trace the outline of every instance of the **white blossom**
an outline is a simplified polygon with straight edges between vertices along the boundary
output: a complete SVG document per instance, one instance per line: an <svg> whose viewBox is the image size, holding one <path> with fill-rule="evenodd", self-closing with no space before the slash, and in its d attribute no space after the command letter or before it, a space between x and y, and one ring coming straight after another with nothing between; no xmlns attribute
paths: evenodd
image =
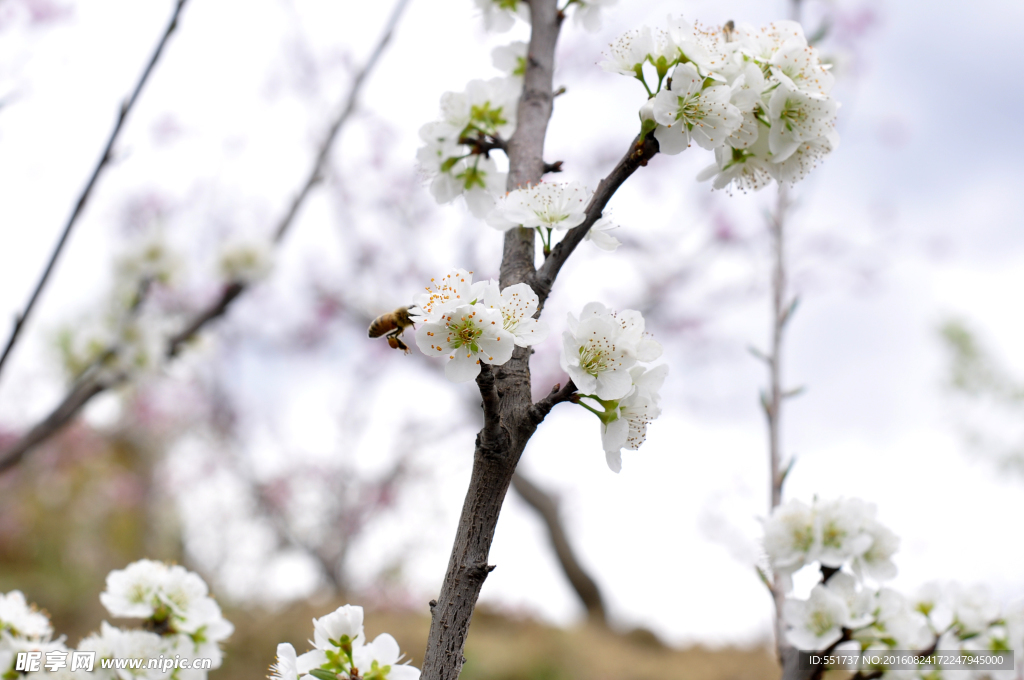
<svg viewBox="0 0 1024 680"><path fill-rule="evenodd" d="M422 126L419 133L424 145L416 153L421 172L430 182L430 191L438 203L446 204L463 195L470 210L476 217L483 218L492 208L496 197L504 192L507 174L499 171L495 162L479 148L470 147L472 140L489 137L508 138L514 130L517 105L522 86L522 77L509 76L482 80L471 80L463 92L446 92L441 99L441 119ZM513 61L520 49L516 42L494 56Z"/></svg>
<svg viewBox="0 0 1024 680"><path fill-rule="evenodd" d="M289 643L282 643L277 646L276 661L270 668L271 674L267 677L271 680L298 680L299 676L297 656L294 647Z"/></svg>
<svg viewBox="0 0 1024 680"><path fill-rule="evenodd" d="M88 637L79 644L79 649L83 651L95 651L98 657L96 667L100 666L99 659L111 658L141 659L146 660L164 655L174 656L170 643L156 633L140 630L124 630L103 622L99 634ZM120 680L162 680L170 676L171 670L163 670L162 666L158 668L147 668L148 664L144 662L141 668L120 668L112 669L114 677Z"/></svg>
<svg viewBox="0 0 1024 680"><path fill-rule="evenodd" d="M638 450L646 438L647 426L662 413L658 405L660 398L660 391L668 372L668 365L661 365L651 369L639 365L631 368L629 372L633 385L632 391L624 398L619 401L616 408L617 415L616 419L602 425L602 442L606 455L606 460L611 470L617 473L621 471L621 449Z"/></svg>
<svg viewBox="0 0 1024 680"><path fill-rule="evenodd" d="M606 60L600 63L601 68L608 72L631 76L638 76L638 72L642 67L652 56L656 49L655 37L650 27L642 26L643 27L625 33L610 45Z"/></svg>
<svg viewBox="0 0 1024 680"><path fill-rule="evenodd" d="M706 149L713 149L724 145L729 137L740 127L743 119L740 110L730 102L732 89L725 85L704 86L704 78L691 62L677 65L673 73L671 89L662 89L654 99L654 117L659 126L654 133L662 152L671 155L678 154L687 148L692 141Z"/></svg>
<svg viewBox="0 0 1024 680"><path fill-rule="evenodd" d="M361 607L346 604L327 616L314 620L314 649L300 656L290 644L280 644L277 648L277 661L271 668L270 680L311 680L310 674L319 668L318 676L328 675L343 680L357 677L378 680L419 680L419 670L400 661L404 658L395 639L385 632L371 642L367 642L363 628L363 611Z"/></svg>
<svg viewBox="0 0 1024 680"><path fill-rule="evenodd" d="M570 375L580 394L593 395L602 400L616 400L625 397L632 388L632 379L628 371L636 362L636 348L622 338L622 325L599 303L590 303L584 309L579 320L569 313L569 329L563 333L563 345L561 357L561 367Z"/></svg>
<svg viewBox="0 0 1024 680"><path fill-rule="evenodd" d="M371 642L354 650L353 659L354 664L364 676L369 672L379 669L387 680L418 680L420 673L419 669L399 662L402 657L398 643L392 636L386 633L382 633Z"/></svg>
<svg viewBox="0 0 1024 680"><path fill-rule="evenodd" d="M835 130L831 130L825 136L806 141L800 142L790 155L781 161L774 161L766 165L768 172L780 183L786 183L793 185L805 178L818 164L824 157L836 149L839 143L839 137Z"/></svg>
<svg viewBox="0 0 1024 680"><path fill-rule="evenodd" d="M462 305L470 304L476 299L473 292L472 273L462 269L455 269L439 279L432 278L429 286L425 287L427 292L417 295L414 300L415 306L409 311L414 323L437 322L448 311Z"/></svg>
<svg viewBox="0 0 1024 680"><path fill-rule="evenodd" d="M849 623L849 608L841 596L821 585L812 589L808 600L787 599L783 604L782 617L788 628L786 638L796 648L802 650L822 650L842 638L842 628Z"/></svg>
<svg viewBox="0 0 1024 680"><path fill-rule="evenodd" d="M5 594L0 594L0 631L5 631L14 636L19 636L29 638L44 638L52 635L53 629L47 616L28 604L22 592L15 590Z"/></svg>
<svg viewBox="0 0 1024 680"><path fill-rule="evenodd" d="M609 232L619 228L609 217L605 216L596 221L586 233L585 240L592 242L597 247L606 251L613 251L617 249L621 243L615 236Z"/></svg>
<svg viewBox="0 0 1024 680"><path fill-rule="evenodd" d="M794 40L785 43L773 54L768 62L773 76L789 89L799 91L818 99L826 99L834 84L834 78L820 61L817 50L799 41Z"/></svg>
<svg viewBox="0 0 1024 680"><path fill-rule="evenodd" d="M128 288L127 292L130 296L135 294L141 281L146 281L168 285L176 279L182 268L182 261L179 255L167 245L161 231L153 231L133 244L116 260L115 269L119 284Z"/></svg>
<svg viewBox="0 0 1024 680"><path fill-rule="evenodd" d="M848 560L863 554L872 544L872 537L866 530L866 524L874 513L874 508L857 499L841 499L816 504L814 531L815 541L809 559L820 561L824 566L838 568Z"/></svg>
<svg viewBox="0 0 1024 680"><path fill-rule="evenodd" d="M800 147L800 143L827 137L832 131L838 107L835 101L830 99L819 99L781 84L772 94L768 106L768 113L771 126L769 137L769 146L774 162L779 163L787 159Z"/></svg>
<svg viewBox="0 0 1024 680"><path fill-rule="evenodd" d="M741 149L730 146L723 146L714 150L715 162L700 172L697 176L698 181L714 180L712 184L715 190L725 189L731 193L733 189L746 193L759 190L769 184L777 170L769 160L767 126L758 123L759 136L752 146L746 149Z"/></svg>
<svg viewBox="0 0 1024 680"><path fill-rule="evenodd" d="M539 308L539 297L527 283L515 284L499 291L499 283L493 280L474 284L474 295L484 307L501 311L503 329L511 335L516 346L525 347L541 342L548 337L549 330L546 323L533 318Z"/></svg>
<svg viewBox="0 0 1024 680"><path fill-rule="evenodd" d="M198 657L211 658L219 667L221 655L219 644L233 633L234 626L224 618L218 605L209 595L208 588L202 578L178 565L169 566L161 562L141 559L122 570L114 570L107 577L107 588L100 596L101 601L111 615L117 617L150 619L166 626L170 632L182 634L172 643L182 648L182 653L191 653ZM187 640L189 649L185 650L183 640Z"/></svg>
<svg viewBox="0 0 1024 680"><path fill-rule="evenodd" d="M446 121L433 121L423 125L419 131L419 137L426 144L417 151L417 160L422 171L431 178L442 172L442 168L448 159L459 156L462 147L459 142L461 129Z"/></svg>
<svg viewBox="0 0 1024 680"><path fill-rule="evenodd" d="M852 564L855 573L859 576L867 575L878 581L888 580L895 577L897 569L891 558L900 546L900 539L896 534L873 518L864 525L864 532L871 537L871 545L866 551L854 557Z"/></svg>
<svg viewBox="0 0 1024 680"><path fill-rule="evenodd" d="M668 36L680 59L684 62L693 64L701 75L722 79L721 71L728 66L726 50L719 33L706 31L681 17L670 17L668 19Z"/></svg>
<svg viewBox="0 0 1024 680"><path fill-rule="evenodd" d="M106 590L100 594L100 601L112 616L127 618L149 618L155 613L160 601L158 596L163 583L167 568L162 562L143 559L128 565L124 570L111 570L106 579Z"/></svg>
<svg viewBox="0 0 1024 680"><path fill-rule="evenodd" d="M513 334L505 330L501 311L481 305L466 304L444 312L437 321L426 321L416 331L417 345L424 354L448 359L445 369L446 377L453 382L464 382L474 379L480 372L481 363L502 365L511 358L515 345Z"/></svg>
<svg viewBox="0 0 1024 680"><path fill-rule="evenodd" d="M221 274L226 280L250 285L266 278L271 272L273 265L273 250L271 244L267 241L248 238L233 238L221 246L218 265Z"/></svg>
<svg viewBox="0 0 1024 680"><path fill-rule="evenodd" d="M492 62L494 66L510 77L521 78L525 75L526 61L528 50L528 43L521 41L515 41L510 44L496 47L492 51Z"/></svg>
<svg viewBox="0 0 1024 680"><path fill-rule="evenodd" d="M849 613L848 627L857 628L867 625L874 619L874 598L872 592L861 588L857 578L850 574L841 571L832 575L824 585L828 590L842 598L846 605Z"/></svg>
<svg viewBox="0 0 1024 680"><path fill-rule="evenodd" d="M497 32L504 32L509 30L518 18L529 22L529 6L525 0L475 0L476 5L482 12L485 29Z"/></svg>
<svg viewBox="0 0 1024 680"><path fill-rule="evenodd" d="M336 650L345 639L360 644L365 640L363 625L364 614L362 606L344 605L326 616L313 620L314 632L314 646L321 651Z"/></svg>
<svg viewBox="0 0 1024 680"><path fill-rule="evenodd" d="M601 312L595 308L591 308L594 315L600 315L607 313L621 327L621 339L634 349L637 361L648 362L656 360L661 356L663 349L659 342L654 340L646 330L645 321L641 313L635 310L625 310L618 312L608 310Z"/></svg>
<svg viewBox="0 0 1024 680"><path fill-rule="evenodd" d="M574 9L574 21L588 32L596 32L601 29L602 21L602 17L601 12L606 8L616 4L617 0L575 0L571 5Z"/></svg>
<svg viewBox="0 0 1024 680"><path fill-rule="evenodd" d="M873 639L892 649L923 649L931 644L934 640L927 618L918 611L914 611L909 602L903 595L893 589L883 588L876 593L874 609L875 620L869 628L857 634L860 640Z"/></svg>
<svg viewBox="0 0 1024 680"><path fill-rule="evenodd" d="M762 94L766 87L766 83L761 70L756 64L746 63L730 86L731 90L730 101L742 113L742 120L740 126L727 138L726 145L736 149L745 149L753 145L758 139L760 135L760 125L756 113L760 106Z"/></svg>
<svg viewBox="0 0 1024 680"><path fill-rule="evenodd" d="M444 122L459 130L462 135L479 132L486 134L499 135L506 138L514 131L517 104L522 85L520 80L506 77L498 77L487 80L476 79L469 81L465 91L460 93L448 92L443 95L441 101L442 118Z"/></svg>
<svg viewBox="0 0 1024 680"><path fill-rule="evenodd" d="M770 517L764 521L764 546L773 572L785 578L805 565L815 542L814 519L814 512L811 507L799 500L790 500L774 509Z"/></svg>
<svg viewBox="0 0 1024 680"><path fill-rule="evenodd" d="M586 218L586 210L591 198L591 193L582 183L574 182L564 184L543 182L533 186L512 191L498 200L494 208L487 217L488 224L497 229L506 231L515 227L569 229L582 223Z"/></svg>
<svg viewBox="0 0 1024 680"><path fill-rule="evenodd" d="M972 586L970 587L959 587L954 590L951 603L955 621L959 634L981 633L999 616L999 605L992 600L989 590L982 586Z"/></svg>

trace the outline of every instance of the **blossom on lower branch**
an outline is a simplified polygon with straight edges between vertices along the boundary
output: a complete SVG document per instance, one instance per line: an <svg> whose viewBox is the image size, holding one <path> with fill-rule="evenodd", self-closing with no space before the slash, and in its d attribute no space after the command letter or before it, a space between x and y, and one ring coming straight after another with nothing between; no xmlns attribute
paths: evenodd
<svg viewBox="0 0 1024 680"><path fill-rule="evenodd" d="M451 272L418 297L410 313L413 323L420 324L416 331L417 346L424 354L447 359L446 376L453 382L466 382L479 376L481 364L502 365L510 359L516 346L526 347L541 341L549 334L546 324L533 318L539 307L539 298L528 284L517 284L501 290L495 280L472 283L472 273L458 269Z"/></svg>
<svg viewBox="0 0 1024 680"><path fill-rule="evenodd" d="M271 668L271 680L356 680L417 680L421 672L414 667L399 663L402 656L398 644L391 635L384 633L367 643L363 629L363 609L357 606L345 605L329 615L314 620L314 648L299 657L291 644L285 643L278 645L276 662Z"/></svg>
<svg viewBox="0 0 1024 680"><path fill-rule="evenodd" d="M191 663L199 659L209 660L213 669L220 667L222 658L220 643L233 632L233 625L222 617L219 605L209 596L207 586L199 576L180 567L149 560L142 560L108 574L106 590L99 596L109 614L117 618L138 618L143 629L120 628L103 621L99 631L81 639L77 650L66 647L64 635L52 640L53 630L46 615L29 606L21 593L16 591L0 596L0 678L18 678L23 674L15 665L19 652L55 653L66 661L53 670L29 672L30 677L50 675L71 678L103 680L207 680L207 667ZM116 668L103 666L109 659L158 659L174 660L174 667L145 665L140 668ZM72 669L66 666L67 653L76 652L93 652L94 667Z"/></svg>
<svg viewBox="0 0 1024 680"><path fill-rule="evenodd" d="M585 306L579 318L568 314L568 330L563 333L561 364L577 387L579 404L599 417L602 427L602 441L609 468L616 472L621 471L621 448L637 450L645 440L647 425L660 415L660 390L669 369L664 364L650 369L636 363L656 360L661 355L661 346L646 333L643 317L635 311L612 312L596 301Z"/></svg>

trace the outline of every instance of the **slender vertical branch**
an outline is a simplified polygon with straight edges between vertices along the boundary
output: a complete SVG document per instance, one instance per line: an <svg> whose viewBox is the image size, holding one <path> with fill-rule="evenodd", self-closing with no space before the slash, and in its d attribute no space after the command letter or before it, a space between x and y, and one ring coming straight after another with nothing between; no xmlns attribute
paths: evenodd
<svg viewBox="0 0 1024 680"><path fill-rule="evenodd" d="M350 85L342 107L320 145L306 180L275 228L274 235L275 243L279 243L294 223L300 208L321 176L332 145L354 109L362 86L386 47L409 0L398 0L375 48L361 70ZM72 420L93 397L128 381L131 377L123 372L115 375L99 376L84 376L76 383L52 412L13 443L0 451L0 473L14 466L31 450L57 433ZM234 303L248 288L242 282L231 282L225 287L220 296L209 305L195 314L180 331L169 338L165 350L167 360L174 359L188 343L211 322L225 315Z"/></svg>
<svg viewBox="0 0 1024 680"><path fill-rule="evenodd" d="M770 380L769 407L765 407L769 425L770 470L771 478L771 507L772 511L781 504L784 484L788 468L782 469L781 436L781 409L785 394L782 385L781 359L784 330L794 308L794 302L787 302L787 289L785 239L785 227L791 203L786 187L780 184L776 209L770 221L770 228L774 261L772 280L772 348L769 360ZM774 624L776 643L784 680L804 680L821 678L824 668L800 669L798 651L785 640L782 616L785 593L781 579L776 575L772 592L775 606L775 620ZM790 15L792 20L799 22L801 18L802 0L790 0Z"/></svg>
<svg viewBox="0 0 1024 680"><path fill-rule="evenodd" d="M787 281L785 243L785 224L789 203L787 189L780 185L776 208L768 220L772 257L771 292L771 341L769 354L764 357L768 368L769 380L767 391L762 393L762 404L767 422L770 471L769 482L769 513L781 504L785 474L782 468L781 435L781 421L784 392L782 385L782 357L785 326L792 308L787 302ZM787 653L781 617L782 607L785 594L781 578L775 575L772 592L776 611L774 629L778 653L781 661L787 658Z"/></svg>
<svg viewBox="0 0 1024 680"><path fill-rule="evenodd" d="M53 270L73 227L83 210L101 174L111 161L113 149L126 120L156 64L160 58L169 39L177 27L179 18L187 0L177 0L173 14L155 48L140 78L128 99L122 103L119 114L102 154L86 184L79 196L44 269L23 311L16 316L10 336L0 357L0 374L22 330Z"/></svg>
<svg viewBox="0 0 1024 680"><path fill-rule="evenodd" d="M274 232L274 243L280 242L294 220L299 209L314 186L320 182L334 141L355 109L364 83L384 52L391 39L409 0L397 0L378 42L362 68L357 74L352 83L342 108L330 127L326 136L319 148L317 156L304 184L294 198L288 210L281 219Z"/></svg>
<svg viewBox="0 0 1024 680"><path fill-rule="evenodd" d="M517 347L509 361L493 370L493 385L490 370L481 373L479 384L485 415L484 429L478 434L470 483L458 525L449 563L438 599L431 601L432 618L421 676L424 680L457 680L464 662L463 651L475 604L488 573L493 569L487 562L500 511L519 460L539 421L532 404L529 366L530 348ZM562 20L555 0L534 0L530 2L531 28L523 90L518 106L516 131L507 142L510 170L507 188L511 189L539 182L546 168L543 159L544 142L552 109L554 54ZM534 273L534 230L518 228L506 232L499 279L502 288L531 279Z"/></svg>

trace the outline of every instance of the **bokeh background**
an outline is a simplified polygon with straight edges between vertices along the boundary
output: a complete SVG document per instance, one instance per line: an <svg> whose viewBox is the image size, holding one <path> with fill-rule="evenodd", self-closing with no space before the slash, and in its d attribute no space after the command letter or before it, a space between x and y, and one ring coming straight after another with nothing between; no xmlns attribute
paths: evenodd
<svg viewBox="0 0 1024 680"><path fill-rule="evenodd" d="M500 74L490 63L490 49L527 35L525 23L506 34L486 34L471 0L413 0L333 150L324 182L313 191L275 256L274 270L173 362L151 367L125 387L96 398L73 424L0 478L0 592L17 588L48 611L73 644L104 617L97 599L106 572L144 556L178 561L202 573L239 627L223 675L261 675L278 641L304 642L309 620L345 600L368 606L370 631L394 631L414 660L421 658L428 601L439 589L467 481L479 415L473 388L445 383L437 365L364 338L369 320L408 301L428 278L459 265L496 279L502 237L458 205L436 206L415 166L418 127L436 117L440 94ZM787 484L787 498L858 496L877 505L879 517L903 538L894 586L908 592L929 581L985 584L1006 604L1024 600L1017 518L1024 514L1022 459L1024 230L1016 114L1024 100L1013 70L1021 51L1006 29L1024 20L1024 6L992 0L940 7L926 1L804 0L807 33L826 28L819 48L835 66L842 146L794 192L788 246L791 286L801 299L785 348L786 381L807 391L788 405L783 425L784 451L797 459ZM497 533L465 674L474 677L761 677L770 672L771 601L755 574L760 524L768 509L767 436L757 396L767 377L747 348L766 346L769 330L767 217L776 189L732 197L693 180L711 155L695 147L679 157L656 157L610 203L624 245L611 255L584 244L563 273L544 316L558 334L565 314L592 300L643 310L671 368L664 412L618 476L606 469L596 420L580 408L559 406L529 444L521 469L557 499L568 534L608 603L612 632L590 628L550 548L544 524L516 494L510 494ZM311 0L191 0L0 382L0 437L8 443L46 414L69 387L66 341L101 323L117 281L117 259L155 238L179 255L174 277L147 299L152 319L170 328L221 292L216 253L231 238L268 238L307 172L318 144L385 23L391 3ZM0 0L0 319L21 309L126 97L173 8L168 0ZM596 67L607 44L625 30L677 13L713 26L731 19L758 25L790 15L788 2L620 0L596 35L566 23L555 79L567 92L556 100L546 155L565 164L562 178L596 185L633 139L642 87ZM562 380L554 338L533 357L536 395Z"/></svg>

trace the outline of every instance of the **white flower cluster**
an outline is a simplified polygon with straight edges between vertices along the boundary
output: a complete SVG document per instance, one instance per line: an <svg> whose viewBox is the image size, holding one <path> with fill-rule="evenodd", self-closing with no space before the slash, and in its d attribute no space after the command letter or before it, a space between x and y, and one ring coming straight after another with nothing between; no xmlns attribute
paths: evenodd
<svg viewBox="0 0 1024 680"><path fill-rule="evenodd" d="M626 34L613 43L602 66L605 70L637 78L646 87L649 97L640 112L644 134L652 131L663 154L678 154L694 143L715 153L715 163L697 176L701 180L713 179L715 189L759 190L773 180L793 184L804 178L823 157L839 146L834 124L839 106L829 95L835 80L815 49L809 45L798 22L779 21L760 29L745 24L733 29L707 31L684 20L669 18L668 30L653 30L646 26Z"/></svg>
<svg viewBox="0 0 1024 680"><path fill-rule="evenodd" d="M485 220L493 228L503 231L518 227L536 228L548 253L551 248L551 230L565 231L579 225L586 220L586 212L592 197L592 192L580 182L559 183L542 182L535 185L511 191L499 198ZM603 217L592 225L585 238L603 250L614 251L620 244L619 240L608 232L618 227L607 217Z"/></svg>
<svg viewBox="0 0 1024 680"><path fill-rule="evenodd" d="M501 290L495 280L472 283L472 273L458 268L438 281L432 279L426 293L419 295L410 311L411 320L418 325L415 342L425 355L448 359L444 374L453 382L464 382L474 379L480 372L480 364L501 365L510 360L515 346L525 347L544 340L548 333L547 325L533 318L539 307L539 298L528 284L520 283Z"/></svg>
<svg viewBox="0 0 1024 680"><path fill-rule="evenodd" d="M813 587L807 599L786 596L782 611L788 642L798 649L808 651L832 648L841 651L931 650L972 652L1024 650L1024 612L1004 614L984 589L928 586L913 599L877 584L896 575L892 557L899 545L899 538L875 519L875 507L854 498L830 501L816 501L810 506L795 500L778 507L765 523L764 545L771 567L788 594L792 589L792 573L807 565L821 566L824 581ZM934 668L904 671L889 671L884 677L934 678ZM1012 672L984 671L987 678L1016 677Z"/></svg>
<svg viewBox="0 0 1024 680"><path fill-rule="evenodd" d="M95 652L97 659L142 659L141 668L103 668L98 661L91 670L79 669L72 671L65 665L27 673L28 679L58 676L81 680L205 680L208 672L203 668L191 668L193 659L211 659L213 669L220 666L222 657L219 644L233 632L233 625L222 617L219 606L208 594L207 586L199 576L180 567L143 559L108 575L106 591L99 596L111 616L144 619L144 630L121 629L103 621L100 632L81 639L77 652ZM14 678L22 675L14 669L18 653L36 651L65 653L74 651L64 644L65 637L52 640L53 631L48 618L27 605L22 592L14 591L0 597L0 678ZM149 668L148 660L161 658L179 661L174 667Z"/></svg>
<svg viewBox="0 0 1024 680"><path fill-rule="evenodd" d="M260 281L269 275L273 267L273 250L271 244L267 241L248 238L234 237L221 245L217 263L219 271L223 278L229 282L250 285Z"/></svg>
<svg viewBox="0 0 1024 680"><path fill-rule="evenodd" d="M649 368L639 364L656 360L662 354L662 347L645 332L645 321L639 312L632 310L613 312L596 301L585 306L579 318L570 313L568 317L568 330L563 333L561 366L571 377L581 398L592 402L593 406L583 401L577 403L599 416L602 424L602 439L609 468L616 472L621 471L621 448L637 450L645 440L647 425L660 415L660 389L668 372L667 364Z"/></svg>
<svg viewBox="0 0 1024 680"><path fill-rule="evenodd" d="M183 267L182 258L165 241L160 233L156 231L130 245L116 260L114 284L105 310L100 314L67 326L58 335L58 347L64 368L71 379L76 379L89 367L98 370L101 378L151 371L159 365L170 331L167 317L155 311L145 302L155 289L172 287L180 277Z"/></svg>
<svg viewBox="0 0 1024 680"><path fill-rule="evenodd" d="M894 533L875 519L875 507L858 499L840 499L831 501L816 501L810 506L798 500L791 501L776 508L764 525L764 545L773 573L782 578L788 592L791 587L791 575L806 565L819 564L828 568L839 568L848 563L858 577L868 576L878 581L888 580L896 575L896 568L891 559L899 546L899 539Z"/></svg>
<svg viewBox="0 0 1024 680"><path fill-rule="evenodd" d="M507 174L500 171L489 153L495 144L508 139L515 129L518 100L522 89L522 73L525 67L526 43L518 42L494 51L494 64L506 72L506 76L483 80L471 80L464 92L446 92L441 99L441 119L425 124L418 133L425 145L418 150L417 157L421 170L431 182L430 189L436 201L442 204L451 202L462 195L471 212L477 217L484 218L494 205L495 198L504 194Z"/></svg>
<svg viewBox="0 0 1024 680"><path fill-rule="evenodd" d="M0 677L5 678L13 676L17 654L21 652L65 652L64 637L52 641L53 630L47 616L28 604L23 594L19 590L0 595ZM42 676L42 672L34 674Z"/></svg>
<svg viewBox="0 0 1024 680"><path fill-rule="evenodd" d="M380 634L371 642L366 642L363 626L363 608L346 604L329 615L313 620L314 632L313 649L299 656L291 644L284 643L277 646L277 663L271 667L271 680L354 680L417 680L421 672L416 668L399 662L403 656L395 639L387 633Z"/></svg>
<svg viewBox="0 0 1024 680"><path fill-rule="evenodd" d="M498 32L505 32L513 26L517 18L526 22L530 22L529 5L527 0L476 0L476 5L481 11L486 29ZM599 30L602 22L601 11L605 8L616 4L617 0L569 0L562 10L574 9L574 21L590 32L595 32Z"/></svg>

